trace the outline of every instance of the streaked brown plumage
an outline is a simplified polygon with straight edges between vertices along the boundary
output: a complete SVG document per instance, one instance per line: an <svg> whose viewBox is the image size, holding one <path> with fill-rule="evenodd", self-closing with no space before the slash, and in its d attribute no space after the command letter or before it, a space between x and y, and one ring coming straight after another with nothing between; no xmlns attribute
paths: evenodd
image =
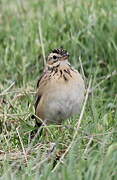
<svg viewBox="0 0 117 180"><path fill-rule="evenodd" d="M58 49L54 49L49 55L47 59L47 64L42 75L38 81L37 86L37 95L35 106L35 114L45 122L43 123L49 124L53 123L60 124L62 123L62 121L74 115L79 113L81 108L82 102L83 104L85 89L84 82L80 74L72 67L71 66L68 60L69 55L67 51L60 48ZM39 124L40 124L38 120L36 120Z"/></svg>

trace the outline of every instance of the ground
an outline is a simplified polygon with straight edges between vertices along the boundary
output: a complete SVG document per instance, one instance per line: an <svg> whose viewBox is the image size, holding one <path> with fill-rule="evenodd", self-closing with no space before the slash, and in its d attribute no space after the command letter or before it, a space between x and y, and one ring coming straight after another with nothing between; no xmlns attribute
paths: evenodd
<svg viewBox="0 0 117 180"><path fill-rule="evenodd" d="M117 73L116 69L117 65L117 1L113 0L91 0L87 1L83 0L34 0L16 0L1 0L0 4L0 92L0 173L1 179L24 179L29 180L40 179L61 179L66 180L70 179L100 180L105 179L109 180L117 179ZM67 120L60 126L52 125L45 127L42 136L36 138L31 141L30 137L30 133L34 128L34 120L30 118L34 112L34 108L36 85L37 81L43 70L43 67L46 57L51 50L63 46L70 54L70 62L84 77L86 86L91 92L87 91L84 105L82 109L81 114Z"/></svg>

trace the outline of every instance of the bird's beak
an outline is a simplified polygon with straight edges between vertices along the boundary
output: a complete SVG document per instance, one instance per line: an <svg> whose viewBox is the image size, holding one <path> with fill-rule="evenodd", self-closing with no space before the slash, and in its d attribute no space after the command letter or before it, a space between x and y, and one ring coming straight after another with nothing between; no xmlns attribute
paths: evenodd
<svg viewBox="0 0 117 180"><path fill-rule="evenodd" d="M68 59L69 55L69 53L67 53L62 56L62 60L64 60Z"/></svg>

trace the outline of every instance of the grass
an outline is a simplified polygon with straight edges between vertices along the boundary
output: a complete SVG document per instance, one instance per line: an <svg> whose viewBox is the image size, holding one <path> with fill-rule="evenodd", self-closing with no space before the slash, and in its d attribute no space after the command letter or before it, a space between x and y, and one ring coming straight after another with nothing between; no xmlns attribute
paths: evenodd
<svg viewBox="0 0 117 180"><path fill-rule="evenodd" d="M38 179L62 179L66 180L77 179L93 180L112 179L117 179L117 97L117 73L116 69L117 65L117 3L115 0L90 0L86 1L80 0L73 0L69 1L65 0L47 0L49 1L41 0L24 0L26 1L19 0L15 1L1 0L0 5L0 94L0 179L21 179L31 180ZM94 91L87 98L85 109L80 116L80 125L79 122L79 115L69 119L62 124L60 128L54 125L48 126L48 136L45 129L41 139L36 138L32 143L30 140L30 133L33 128L34 123L29 116L34 113L35 89L37 80L42 72L45 59L50 50L62 46L68 50L71 56L70 60L73 66L81 72L81 64L86 78L86 87L92 79L91 87ZM55 166L53 170L53 163Z"/></svg>

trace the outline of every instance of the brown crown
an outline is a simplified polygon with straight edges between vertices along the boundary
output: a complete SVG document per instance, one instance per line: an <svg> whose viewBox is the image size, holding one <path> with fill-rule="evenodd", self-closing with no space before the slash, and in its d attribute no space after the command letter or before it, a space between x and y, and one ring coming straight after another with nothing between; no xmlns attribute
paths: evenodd
<svg viewBox="0 0 117 180"><path fill-rule="evenodd" d="M57 49L52 50L52 53L56 53L62 55L66 55L67 54L68 55L69 54L65 49L61 48L57 48Z"/></svg>

